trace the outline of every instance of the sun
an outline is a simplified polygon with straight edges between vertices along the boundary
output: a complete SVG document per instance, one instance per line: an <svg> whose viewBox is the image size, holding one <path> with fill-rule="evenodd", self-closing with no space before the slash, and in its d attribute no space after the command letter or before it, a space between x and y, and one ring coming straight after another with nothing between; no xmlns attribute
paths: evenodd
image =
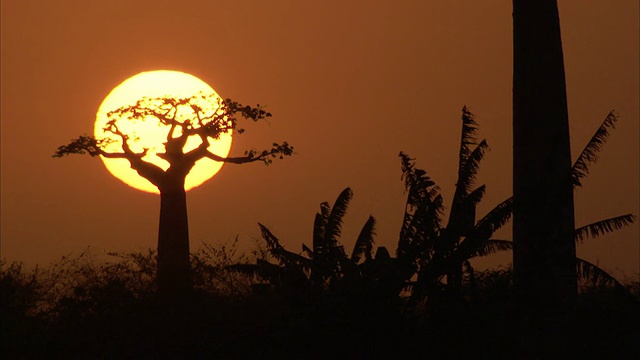
<svg viewBox="0 0 640 360"><path fill-rule="evenodd" d="M113 134L105 132L104 127L110 119L108 113L124 106L131 105L144 98L157 98L161 97L186 98L200 94L211 95L207 99L209 107L216 107L219 96L208 84L194 76L183 72L166 70L159 70L140 73L125 80L111 91L103 101L98 110L94 127L94 135L96 139L103 139L108 138L116 140ZM141 121L133 121L125 119L118 119L117 125L124 133L128 134L133 141L128 142L133 151L140 152L145 148L149 149L147 153L142 159L158 166L165 170L169 167L169 163L155 154L159 152L165 152L163 144L166 140L168 130L166 126L160 126L158 121L152 118ZM109 172L114 176L133 188L147 192L159 194L158 188L131 168L129 161L125 159L106 158L101 156L102 161ZM189 190L202 184L215 175L221 168L223 164L204 157L196 163L185 179L185 190ZM219 139L212 141L208 149L214 154L225 157L229 154L232 142L231 133L222 133ZM197 147L202 142L196 137L190 137L184 147L185 152ZM116 141L104 146L103 150L110 152L122 152L121 143Z"/></svg>

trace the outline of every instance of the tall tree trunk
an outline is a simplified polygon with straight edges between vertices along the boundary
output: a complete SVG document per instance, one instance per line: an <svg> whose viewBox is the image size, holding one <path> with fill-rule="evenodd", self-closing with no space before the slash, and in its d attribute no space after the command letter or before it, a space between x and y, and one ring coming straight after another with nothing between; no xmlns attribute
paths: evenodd
<svg viewBox="0 0 640 360"><path fill-rule="evenodd" d="M553 308L571 301L577 295L577 285L575 260L573 191L570 180L571 162L565 78L558 9L556 0L513 0L514 48L513 99L513 167L514 223L513 228L515 285L520 309L526 311Z"/></svg>
<svg viewBox="0 0 640 360"><path fill-rule="evenodd" d="M190 287L190 281L189 236L186 197L183 181L177 180L160 187L160 200L161 198L158 242L158 291L161 297L167 299L180 297L187 293Z"/></svg>

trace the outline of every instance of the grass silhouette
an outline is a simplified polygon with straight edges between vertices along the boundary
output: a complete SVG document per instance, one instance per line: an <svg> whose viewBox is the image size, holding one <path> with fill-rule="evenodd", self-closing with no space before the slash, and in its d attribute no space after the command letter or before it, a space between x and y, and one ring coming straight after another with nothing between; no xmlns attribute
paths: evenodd
<svg viewBox="0 0 640 360"><path fill-rule="evenodd" d="M167 358L186 356L229 359L260 358L416 358L421 356L454 358L513 358L516 329L513 321L512 272L511 268L498 268L475 272L475 287L465 286L464 303L437 303L427 312L406 311L406 299L383 303L367 296L328 296L322 293L307 293L305 297L292 297L285 291L262 291L254 286L257 279L236 273L233 286L209 280L227 272L226 265L241 258L232 254L238 247L233 243L225 248L212 246L191 256L196 259L192 274L195 284L211 284L196 287L180 306L169 308L157 301L153 271L156 255L153 251L112 255L107 262L88 252L64 258L50 267L29 269L19 263L2 261L0 278L2 334L2 354L4 358ZM591 358L600 355L610 358L632 358L639 353L635 342L640 332L640 297L637 281L626 285L633 297L622 297L610 287L584 285L574 311L546 326L551 330L547 342L538 344L541 353L555 358L560 356Z"/></svg>

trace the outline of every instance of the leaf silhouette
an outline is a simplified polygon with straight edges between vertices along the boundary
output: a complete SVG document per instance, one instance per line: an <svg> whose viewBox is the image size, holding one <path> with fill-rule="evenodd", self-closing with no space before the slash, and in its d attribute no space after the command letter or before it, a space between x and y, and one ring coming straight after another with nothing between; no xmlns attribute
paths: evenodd
<svg viewBox="0 0 640 360"><path fill-rule="evenodd" d="M351 260L354 264L358 264L364 254L366 260L372 260L372 250L374 241L373 237L375 234L375 227L376 221L373 216L369 216L368 220L363 227L357 239L351 256Z"/></svg>
<svg viewBox="0 0 640 360"><path fill-rule="evenodd" d="M615 128L615 123L618 119L618 115L615 111L611 111L585 147L575 162L572 168L572 178L574 187L582 186L581 181L582 178L586 177L589 172L589 165L597 161L599 152L600 152L609 136L609 129Z"/></svg>
<svg viewBox="0 0 640 360"><path fill-rule="evenodd" d="M602 235L622 228L630 225L635 222L636 217L632 214L627 214L619 216L599 221L581 227L574 230L574 236L575 240L581 242L587 237L595 238Z"/></svg>

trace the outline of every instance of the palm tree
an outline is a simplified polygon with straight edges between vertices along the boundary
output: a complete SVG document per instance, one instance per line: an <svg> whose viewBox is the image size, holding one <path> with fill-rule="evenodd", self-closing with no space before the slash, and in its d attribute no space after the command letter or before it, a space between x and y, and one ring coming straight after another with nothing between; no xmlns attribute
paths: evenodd
<svg viewBox="0 0 640 360"><path fill-rule="evenodd" d="M361 280L367 269L376 268L372 264L376 260L372 255L375 231L375 218L371 215L364 225L349 257L339 240L341 234L343 219L353 194L350 188L346 188L339 194L332 208L326 201L320 205L320 211L316 214L313 229L312 248L302 243L302 254L295 253L285 249L281 244L279 239L263 224L258 224L270 255L276 260L277 264L262 260L258 260L256 264L240 264L231 266L232 269L253 275L272 284L288 290L295 289L296 292L323 292L339 288L346 289L339 285L344 282L354 283Z"/></svg>
<svg viewBox="0 0 640 360"><path fill-rule="evenodd" d="M479 165L488 147L486 140L476 140L477 124L472 113L465 106L462 110L462 126L456 187L447 224L443 224L441 216L444 211L443 200L439 189L424 170L415 168L414 160L404 153L400 153L403 177L408 194L403 224L400 233L397 254L400 265L407 280L417 273L417 279L412 288L412 300L416 302L429 296L442 287L442 281L446 278L447 288L454 291L460 290L462 284L463 268L468 259L474 256L485 255L501 250L505 250L507 246L501 241L491 239L492 234L507 222L511 215L511 198L500 204L476 222L476 206L483 198L485 191L484 185L474 188L474 184Z"/></svg>
<svg viewBox="0 0 640 360"><path fill-rule="evenodd" d="M607 139L610 135L609 130L615 128L615 124L619 118L616 112L612 110L608 114L573 164L571 170L571 176L573 187L573 191L582 186L581 179L585 178L589 172L589 166L597 161L599 157L598 154L602 149ZM575 245L581 244L585 238L595 238L630 225L635 222L636 216L630 213L621 215L598 221L574 229L572 236ZM619 289L624 288L616 279L597 266L585 260L575 257L574 261L576 274L578 279L602 286L612 286Z"/></svg>
<svg viewBox="0 0 640 360"><path fill-rule="evenodd" d="M513 234L514 240L514 273L519 302L522 309L529 309L553 307L572 300L577 294L575 262L575 244L573 240L574 220L574 208L571 184L571 162L565 78L558 9L556 0L513 0L514 69L513 74L513 179L514 214Z"/></svg>
<svg viewBox="0 0 640 360"><path fill-rule="evenodd" d="M443 200L439 189L424 170L415 168L414 160L404 153L400 153L403 177L408 194L404 218L397 250L399 264L407 282L417 272L417 280L412 286L412 297L415 302L442 288L442 282L446 279L447 288L454 293L459 292L462 286L463 270L473 271L468 261L473 258L513 249L513 243L508 240L492 238L493 234L509 220L513 212L513 197L507 199L496 206L480 220L475 221L475 209L485 193L485 185L473 188L475 177L487 146L484 140L478 142L475 138L477 125L472 114L464 107L462 114L462 131L458 169L458 178L447 225L442 226ZM583 184L579 181L588 174L590 164L598 160L598 154L609 135L609 129L614 127L618 117L612 110L597 130L573 165L571 175L575 189ZM594 238L629 225L636 221L633 214L624 214L580 227L573 231L572 238L576 244L588 237ZM613 277L595 265L574 257L574 267L580 279L594 283L622 287Z"/></svg>
<svg viewBox="0 0 640 360"><path fill-rule="evenodd" d="M574 191L582 185L582 180L589 174L589 166L598 160L598 155L610 135L609 130L615 128L615 124L619 118L615 111L610 111L606 117L573 164L571 174ZM580 244L587 238L596 238L613 231L621 229L634 223L636 219L635 215L629 213L590 223L573 230L573 239L576 246ZM576 257L574 262L578 279L600 286L608 286L620 289L625 288L615 278L599 267L585 260ZM511 241L494 239L487 243L488 248L496 247L500 250L512 250L513 246ZM512 204L512 197L504 202ZM484 255L483 249L477 255ZM506 210L512 211L511 204Z"/></svg>
<svg viewBox="0 0 640 360"><path fill-rule="evenodd" d="M594 134L574 163L572 167L571 177L574 191L582 185L581 179L587 176L589 172L589 165L598 161L598 154L602 149L607 139L610 135L609 130L615 128L615 124L619 117L615 111L610 111L603 122ZM586 238L595 238L607 233L617 230L630 225L635 221L636 217L630 213L591 223L574 230L574 239L576 243L580 243ZM594 284L613 286L617 288L622 288L622 285L613 277L595 265L578 258L576 260L576 269L578 277L589 281Z"/></svg>

